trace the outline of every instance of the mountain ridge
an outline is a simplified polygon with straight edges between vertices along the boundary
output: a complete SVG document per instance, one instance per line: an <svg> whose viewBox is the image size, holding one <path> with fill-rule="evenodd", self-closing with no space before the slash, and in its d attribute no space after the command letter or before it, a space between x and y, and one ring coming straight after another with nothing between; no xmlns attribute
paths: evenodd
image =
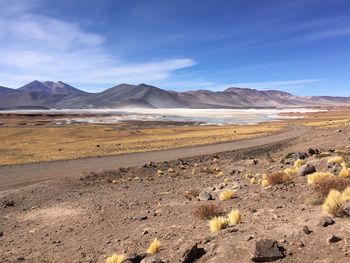
<svg viewBox="0 0 350 263"><path fill-rule="evenodd" d="M143 83L135 85L125 83L117 85L97 93L89 93L78 89L61 81L56 82L50 81L44 81L42 82L35 80L17 89L12 89L4 87L0 87L0 108L33 107L60 108L123 108L127 107L150 108L271 108L294 107L324 106L343 105L350 105L350 97L314 96L297 96L284 91L274 90L261 90L237 87L230 87L222 91L198 90L179 92L167 90Z"/></svg>

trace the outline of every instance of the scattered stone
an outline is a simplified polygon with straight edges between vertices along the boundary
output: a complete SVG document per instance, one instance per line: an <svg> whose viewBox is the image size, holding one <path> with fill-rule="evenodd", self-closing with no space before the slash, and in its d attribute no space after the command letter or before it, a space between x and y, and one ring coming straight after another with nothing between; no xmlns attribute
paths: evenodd
<svg viewBox="0 0 350 263"><path fill-rule="evenodd" d="M307 152L308 152L308 154L312 156L313 155L320 153L319 152L317 149L309 148Z"/></svg>
<svg viewBox="0 0 350 263"><path fill-rule="evenodd" d="M307 164L300 167L299 171L298 175L301 176L305 176L316 172L316 170L315 166L310 164Z"/></svg>
<svg viewBox="0 0 350 263"><path fill-rule="evenodd" d="M198 197L200 201L204 201L213 200L212 195L210 193L203 191L205 192L201 192Z"/></svg>
<svg viewBox="0 0 350 263"><path fill-rule="evenodd" d="M196 245L192 245L186 248L182 255L181 263L190 263L194 262L198 259L202 257L206 252L204 248L200 248L198 247L198 243L194 244Z"/></svg>
<svg viewBox="0 0 350 263"><path fill-rule="evenodd" d="M332 218L328 216L325 216L321 218L319 222L319 225L325 227L330 226L328 225L333 225L335 223L333 219Z"/></svg>
<svg viewBox="0 0 350 263"><path fill-rule="evenodd" d="M163 263L163 261L156 255L152 255L154 256L149 256L142 259L140 263Z"/></svg>
<svg viewBox="0 0 350 263"><path fill-rule="evenodd" d="M0 231L0 237L3 237L4 233L3 235L3 231Z"/></svg>
<svg viewBox="0 0 350 263"><path fill-rule="evenodd" d="M343 204L343 211L346 216L350 216L350 202L349 200L347 201Z"/></svg>
<svg viewBox="0 0 350 263"><path fill-rule="evenodd" d="M273 261L284 258L285 256L285 249L281 246L280 246L276 240L262 239L256 242L254 257L253 255L252 260L252 261L257 262L266 262Z"/></svg>
<svg viewBox="0 0 350 263"><path fill-rule="evenodd" d="M6 200L2 203L2 207L6 208L7 207L13 207L15 204L16 203L12 200Z"/></svg>
<svg viewBox="0 0 350 263"><path fill-rule="evenodd" d="M134 253L130 255L129 255L127 259L124 261L122 262L127 263L140 263L143 259L147 257L147 254L145 253Z"/></svg>
<svg viewBox="0 0 350 263"><path fill-rule="evenodd" d="M340 129L336 130L335 129L335 133L341 133L343 131Z"/></svg>
<svg viewBox="0 0 350 263"><path fill-rule="evenodd" d="M16 260L21 261L25 260L25 257L21 256L16 258L18 259Z"/></svg>
<svg viewBox="0 0 350 263"><path fill-rule="evenodd" d="M149 233L147 230L145 230L140 234L143 236Z"/></svg>
<svg viewBox="0 0 350 263"><path fill-rule="evenodd" d="M303 232L306 234L310 234L312 232L309 228L308 226L303 226Z"/></svg>
<svg viewBox="0 0 350 263"><path fill-rule="evenodd" d="M327 244L334 243L338 242L342 240L343 239L335 235L329 235L331 236L327 236Z"/></svg>
<svg viewBox="0 0 350 263"><path fill-rule="evenodd" d="M97 148L101 146L99 145L98 143L96 146Z"/></svg>
<svg viewBox="0 0 350 263"><path fill-rule="evenodd" d="M136 218L136 219L140 221L146 220L148 218L147 215L142 215Z"/></svg>

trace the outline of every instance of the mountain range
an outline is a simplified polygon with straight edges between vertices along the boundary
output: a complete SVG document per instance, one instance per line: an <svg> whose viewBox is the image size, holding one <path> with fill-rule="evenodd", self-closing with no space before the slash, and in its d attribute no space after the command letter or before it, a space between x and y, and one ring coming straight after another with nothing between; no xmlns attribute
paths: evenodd
<svg viewBox="0 0 350 263"><path fill-rule="evenodd" d="M124 108L128 107L141 108L266 108L297 107L350 105L350 97L310 96L306 97L296 96L286 92L274 90L261 91L254 89L232 87L222 91L198 90L194 91L178 92L165 90L145 84L134 85L126 84L121 84L97 93L90 93L82 91L60 81L56 82L48 81L41 82L36 80L17 89L13 89L0 86L0 109L29 108L69 108L73 109L82 108Z"/></svg>

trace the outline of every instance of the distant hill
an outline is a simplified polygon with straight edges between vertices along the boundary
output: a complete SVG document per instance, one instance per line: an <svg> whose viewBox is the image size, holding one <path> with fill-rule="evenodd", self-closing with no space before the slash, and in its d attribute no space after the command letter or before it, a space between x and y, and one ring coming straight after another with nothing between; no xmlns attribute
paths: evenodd
<svg viewBox="0 0 350 263"><path fill-rule="evenodd" d="M259 91L255 89L231 87L223 91L216 91L202 90L181 92L169 91L145 84L134 85L126 84L121 84L97 93L89 93L82 91L60 81L56 82L48 81L33 81L18 89L13 89L0 87L0 108L33 107L62 108L168 108L271 108L296 107L346 105L350 105L350 97L344 97L315 96L307 97L296 96L289 93L276 90Z"/></svg>
<svg viewBox="0 0 350 263"><path fill-rule="evenodd" d="M56 82L48 81L41 82L36 80L34 81L29 83L23 86L18 89L19 91L30 92L45 92L51 94L72 95L79 95L87 93L60 81Z"/></svg>

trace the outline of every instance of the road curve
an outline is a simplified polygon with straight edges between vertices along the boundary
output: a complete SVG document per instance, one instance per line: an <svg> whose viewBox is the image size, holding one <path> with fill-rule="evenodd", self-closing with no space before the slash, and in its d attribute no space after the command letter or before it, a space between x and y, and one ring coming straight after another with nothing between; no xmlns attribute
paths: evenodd
<svg viewBox="0 0 350 263"><path fill-rule="evenodd" d="M148 162L152 161L156 162L174 160L180 158L191 157L212 154L222 152L255 148L275 144L299 137L307 131L307 128L302 126L291 126L288 130L277 134L261 137L231 142L183 148L145 152L124 154L115 156L96 157L73 160L56 161L39 163L24 164L7 166L0 167L0 191L24 186L61 177L81 175L84 172L97 171L101 169L115 169L121 167L126 167L142 165Z"/></svg>

